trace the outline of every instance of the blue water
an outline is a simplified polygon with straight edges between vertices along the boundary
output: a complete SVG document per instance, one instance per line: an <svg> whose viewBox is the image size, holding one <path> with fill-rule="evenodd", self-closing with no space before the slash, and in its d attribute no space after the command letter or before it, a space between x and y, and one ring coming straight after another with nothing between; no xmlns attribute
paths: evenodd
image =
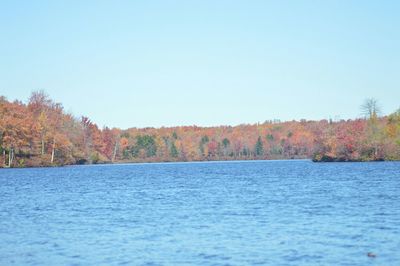
<svg viewBox="0 0 400 266"><path fill-rule="evenodd" d="M400 163L392 162L366 163L313 163L309 161L256 161L248 162L177 163L153 164L79 166L61 168L7 169L0 170L0 265L254 265L400 265ZM372 252L378 256L370 259L366 252Z"/></svg>

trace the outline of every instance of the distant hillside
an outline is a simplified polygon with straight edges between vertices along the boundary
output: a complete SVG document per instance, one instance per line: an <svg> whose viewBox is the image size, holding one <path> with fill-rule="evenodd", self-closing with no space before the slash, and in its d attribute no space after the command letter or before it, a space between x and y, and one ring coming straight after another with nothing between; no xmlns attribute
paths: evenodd
<svg viewBox="0 0 400 266"><path fill-rule="evenodd" d="M121 162L155 162L178 161L277 159L309 158L315 161L360 161L383 160L400 160L400 110L388 116L379 117L374 105L365 105L366 118L346 121L305 121L277 122L267 121L262 124L210 127L187 126L163 128L133 128L125 130L105 128L101 129L87 117L76 118L72 115L65 112L61 104L53 102L44 92L33 92L27 104L18 101L10 102L4 97L0 97L0 167L22 167Z"/></svg>

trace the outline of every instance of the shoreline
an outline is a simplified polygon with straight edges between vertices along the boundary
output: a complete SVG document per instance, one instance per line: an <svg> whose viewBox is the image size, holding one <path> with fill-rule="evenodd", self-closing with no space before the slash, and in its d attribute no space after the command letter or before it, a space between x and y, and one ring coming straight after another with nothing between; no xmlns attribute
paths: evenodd
<svg viewBox="0 0 400 266"><path fill-rule="evenodd" d="M295 158L291 159L257 159L223 160L203 160L181 161L146 161L140 162L130 161L104 162L100 163L76 164L54 165L33 166L11 167L0 167L0 169L21 169L44 168L61 168L65 167L86 166L95 166L118 165L126 165L159 164L174 164L197 163L222 163L255 162L263 162L286 161L307 161L318 164L333 163L368 163L391 162L400 162L400 160L339 160L321 161L315 160L311 158Z"/></svg>

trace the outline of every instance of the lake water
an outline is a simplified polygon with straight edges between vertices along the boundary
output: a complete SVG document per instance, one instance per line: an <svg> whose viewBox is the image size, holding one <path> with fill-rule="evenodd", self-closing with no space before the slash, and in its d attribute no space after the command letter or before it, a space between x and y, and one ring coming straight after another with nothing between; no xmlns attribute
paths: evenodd
<svg viewBox="0 0 400 266"><path fill-rule="evenodd" d="M255 161L251 162L214 162L80 166L59 168L11 169L0 170L0 265L204 265L400 265L400 163L392 162L366 163L313 163L309 161ZM367 257L367 251L376 254L376 258Z"/></svg>

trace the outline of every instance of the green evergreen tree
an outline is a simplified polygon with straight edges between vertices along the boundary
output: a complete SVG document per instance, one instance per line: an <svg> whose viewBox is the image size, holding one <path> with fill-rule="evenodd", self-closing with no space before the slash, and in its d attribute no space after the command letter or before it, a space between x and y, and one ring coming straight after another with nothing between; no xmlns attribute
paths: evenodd
<svg viewBox="0 0 400 266"><path fill-rule="evenodd" d="M140 136L136 136L136 143L132 148L132 155L135 157L137 157L142 149L146 152L146 157L152 157L156 155L157 148L155 140L153 136L147 135L142 135L144 136L138 135Z"/></svg>
<svg viewBox="0 0 400 266"><path fill-rule="evenodd" d="M230 144L230 143L229 139L225 138L224 138L222 142L224 148L226 149Z"/></svg>
<svg viewBox="0 0 400 266"><path fill-rule="evenodd" d="M264 150L262 140L260 136L259 136L256 143L255 148L255 152L256 156L260 156L264 155Z"/></svg>
<svg viewBox="0 0 400 266"><path fill-rule="evenodd" d="M170 149L170 156L174 158L177 158L178 156L178 151L175 145L175 143L172 143Z"/></svg>

